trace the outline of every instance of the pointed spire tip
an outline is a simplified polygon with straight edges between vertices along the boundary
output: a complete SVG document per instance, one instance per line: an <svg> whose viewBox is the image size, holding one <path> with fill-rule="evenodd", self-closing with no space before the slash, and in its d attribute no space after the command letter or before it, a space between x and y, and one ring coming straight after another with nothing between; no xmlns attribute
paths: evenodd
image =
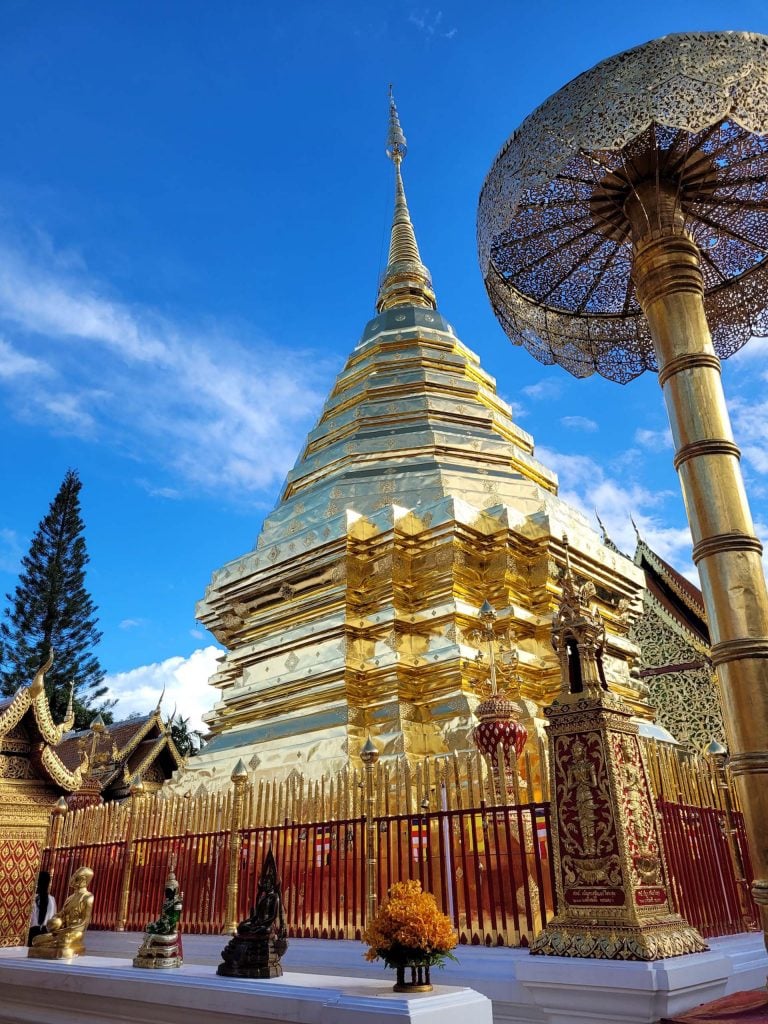
<svg viewBox="0 0 768 1024"><path fill-rule="evenodd" d="M399 165L407 154L407 141L400 124L398 113L394 98L392 84L389 84L389 100L390 110L386 152L388 157L395 163Z"/></svg>
<svg viewBox="0 0 768 1024"><path fill-rule="evenodd" d="M400 166L407 152L407 146L390 84L389 99L389 126L386 151L395 168L395 204L387 267L381 282L376 306L378 313L394 307L406 305L436 309L435 297L429 272L422 262L407 204Z"/></svg>

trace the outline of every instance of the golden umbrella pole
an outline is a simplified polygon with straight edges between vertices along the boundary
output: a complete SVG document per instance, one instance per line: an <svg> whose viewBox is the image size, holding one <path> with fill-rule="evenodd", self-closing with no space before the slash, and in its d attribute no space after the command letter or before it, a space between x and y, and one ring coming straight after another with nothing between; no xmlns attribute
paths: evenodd
<svg viewBox="0 0 768 1024"><path fill-rule="evenodd" d="M625 209L632 227L634 257L632 274L638 298L649 324L676 450L674 460L686 505L712 641L712 659L720 681L731 755L731 769L740 793L755 875L751 892L760 909L763 929L768 935L768 635L768 598L761 559L762 545L755 535L721 382L720 361L714 351L703 303L703 283L698 246L683 230L673 193L650 183L628 199Z"/></svg>
<svg viewBox="0 0 768 1024"><path fill-rule="evenodd" d="M546 364L557 363L579 378L595 373L625 384L646 370L658 368L676 447L675 464L681 479L712 640L712 656L720 681L733 770L739 788L755 876L752 891L768 933L768 601L762 567L722 391L719 364L756 335L768 336L768 37L750 32L670 34L606 60L568 83L528 116L502 147L483 186L478 213L478 245L485 283L495 311L510 338Z"/></svg>

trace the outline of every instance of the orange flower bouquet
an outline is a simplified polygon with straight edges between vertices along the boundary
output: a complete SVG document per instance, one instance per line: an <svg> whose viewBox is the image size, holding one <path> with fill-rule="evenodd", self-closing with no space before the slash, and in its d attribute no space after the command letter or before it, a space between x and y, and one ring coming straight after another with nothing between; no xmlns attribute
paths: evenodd
<svg viewBox="0 0 768 1024"><path fill-rule="evenodd" d="M444 965L446 959L456 959L450 952L457 944L457 935L449 918L439 910L432 894L423 892L419 880L394 883L372 921L368 923L362 937L369 947L365 955L368 961L382 959L388 967L394 967L398 973L394 991L430 991L430 967ZM411 977L408 983L405 979L405 969L410 967Z"/></svg>

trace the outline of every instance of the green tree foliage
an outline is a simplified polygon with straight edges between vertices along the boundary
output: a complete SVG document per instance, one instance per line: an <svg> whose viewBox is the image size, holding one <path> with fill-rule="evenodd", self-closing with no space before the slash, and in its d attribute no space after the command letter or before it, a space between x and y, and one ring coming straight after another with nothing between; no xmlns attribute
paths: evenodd
<svg viewBox="0 0 768 1024"><path fill-rule="evenodd" d="M27 555L23 559L18 583L13 594L5 594L8 603L0 629L0 692L11 696L20 686L28 684L51 650L55 653L53 666L46 675L45 683L54 721L61 721L66 713L70 684L74 683L75 728L87 728L98 711L110 722L109 708L112 704L98 701L108 690L103 684L105 673L94 652L103 634L97 629L96 607L85 586L85 571L88 561L79 496L82 484L76 472L69 469L56 496L34 535Z"/></svg>
<svg viewBox="0 0 768 1024"><path fill-rule="evenodd" d="M189 718L184 718L179 714L174 713L169 722L171 737L180 754L185 757L194 756L205 743L204 735L200 731L189 728Z"/></svg>

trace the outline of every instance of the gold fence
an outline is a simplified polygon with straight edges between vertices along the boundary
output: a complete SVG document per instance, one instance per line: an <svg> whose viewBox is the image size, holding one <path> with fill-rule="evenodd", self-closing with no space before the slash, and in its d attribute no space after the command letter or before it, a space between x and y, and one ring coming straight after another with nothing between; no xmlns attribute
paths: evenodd
<svg viewBox="0 0 768 1024"><path fill-rule="evenodd" d="M74 846L115 841L129 836L133 839L278 825L288 822L326 822L356 818L367 812L365 769L353 767L312 782L297 772L282 781L245 782L239 806L235 803L235 785L223 792L207 793L201 786L194 796L168 795L162 790L121 802L83 808L65 814L63 823L53 820L48 846ZM541 780L528 751L519 763L519 776L491 773L479 753L464 753L426 759L412 767L403 758L391 763L377 763L373 770L373 815L418 814L430 809L455 810L490 805L548 801L547 778Z"/></svg>
<svg viewBox="0 0 768 1024"><path fill-rule="evenodd" d="M354 768L312 782L295 773L284 781L249 781L246 773L235 772L226 791L188 795L136 792L130 801L54 814L45 861L62 895L67 877L82 862L96 868L99 879L93 926L120 930L142 928L159 898L169 863L184 875L186 929L207 933L231 930L247 911L255 878L267 848L272 847L282 870L293 935L357 938L372 909L393 881L416 876L453 918L462 942L517 945L530 940L554 909L550 851L550 808L546 782L529 755L521 759L518 776L492 772L477 753L430 758L412 767L403 760ZM738 809L723 760L682 756L669 747L649 742L645 752L667 843L680 831L676 815L697 834L706 827L714 838L704 852L717 855L717 871L730 876L728 842L735 848L734 863L745 856ZM748 880L743 867L727 880L723 911L710 921L686 876L684 859L672 871L678 897L712 934L724 934Z"/></svg>
<svg viewBox="0 0 768 1024"><path fill-rule="evenodd" d="M234 786L224 792L206 793L202 786L194 796L167 795L163 790L124 802L85 808L67 813L63 822L53 821L48 845L72 846L113 841L130 835L132 839L275 825L303 821L320 822L356 818L367 812L364 768L352 768L311 782L297 772L284 781L246 782L235 822ZM404 759L375 765L373 775L374 815L417 814L426 809L460 810L473 807L549 801L546 771L540 774L528 751L519 763L519 777L490 772L479 753L466 753L427 758L413 767ZM644 744L654 795L674 802L723 810L740 809L727 767L717 760L695 755L681 757L675 748L650 740ZM541 744L539 764L545 763L545 752Z"/></svg>
<svg viewBox="0 0 768 1024"><path fill-rule="evenodd" d="M645 744L645 751L651 782L655 797L671 802L704 808L709 807L728 813L740 810L738 797L724 756L706 757L695 754L680 753L678 749L649 739Z"/></svg>
<svg viewBox="0 0 768 1024"><path fill-rule="evenodd" d="M307 780L296 772L283 781L250 781L244 772L233 771L231 787L222 792L181 795L159 791L148 796L135 786L131 800L55 814L43 864L52 875L57 897L77 864L88 863L100 877L92 925L119 930L143 927L170 864L174 864L185 888L185 927L194 932L230 931L247 911L253 882L268 847L272 847L283 875L292 935L358 938L376 900L384 897L391 883L413 876L436 895L452 917L464 943L517 944L530 939L552 910L548 795L530 756L523 757L514 776L491 772L477 752L427 759L412 767L404 759L346 770L318 780Z"/></svg>

